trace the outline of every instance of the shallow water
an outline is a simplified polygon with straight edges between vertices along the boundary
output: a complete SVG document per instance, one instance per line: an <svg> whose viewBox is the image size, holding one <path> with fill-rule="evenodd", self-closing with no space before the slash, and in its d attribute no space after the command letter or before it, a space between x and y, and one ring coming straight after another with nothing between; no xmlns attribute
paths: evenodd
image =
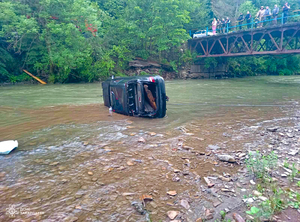
<svg viewBox="0 0 300 222"><path fill-rule="evenodd" d="M145 221L145 216L138 214L131 205L131 201L138 200L142 194L149 194L153 196L155 204L147 204L147 209L151 214L153 221L166 220L166 211L178 208L177 203L180 198L191 198L196 201L203 201L201 197L201 182L199 178L208 175L213 169L218 173L235 173L238 167L216 163L208 157L197 154L207 152L207 146L211 144L217 145L225 149L236 150L241 149L245 141L243 137L237 134L243 126L253 125L257 122L283 116L291 107L297 107L300 100L300 76L290 77L256 77L240 79L214 80L175 80L166 82L166 90L170 100L167 105L167 116L163 119L136 118L115 114L111 118L108 114L108 108L103 106L101 84L95 84L12 86L0 87L0 140L19 139L19 148L8 156L0 156L0 202L0 221L13 220L5 213L12 203L19 212L21 207L29 209L33 212L44 212L40 215L14 215L16 219L32 219L53 221L72 220L76 217L80 221ZM173 182L175 168L190 174L179 174L180 182ZM171 190L176 190L178 195L172 198L165 193ZM193 219L199 217L199 212L192 212L188 217ZM194 150L181 149L178 143L183 143ZM138 143L140 137L146 139L145 143ZM231 133L230 137L224 136L224 132ZM148 133L155 132L154 136Z"/></svg>

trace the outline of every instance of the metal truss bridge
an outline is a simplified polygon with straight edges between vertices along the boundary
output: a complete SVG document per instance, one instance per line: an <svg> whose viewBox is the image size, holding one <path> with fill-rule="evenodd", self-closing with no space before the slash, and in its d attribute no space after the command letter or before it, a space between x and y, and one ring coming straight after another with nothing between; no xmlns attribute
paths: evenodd
<svg viewBox="0 0 300 222"><path fill-rule="evenodd" d="M201 58L206 57L232 57L236 56L259 55L268 55L291 54L295 54L300 53L300 22L291 23L277 26L269 26L261 28L237 31L225 34L217 34L213 36L206 36L189 40L188 45L192 51L197 53L197 57Z"/></svg>

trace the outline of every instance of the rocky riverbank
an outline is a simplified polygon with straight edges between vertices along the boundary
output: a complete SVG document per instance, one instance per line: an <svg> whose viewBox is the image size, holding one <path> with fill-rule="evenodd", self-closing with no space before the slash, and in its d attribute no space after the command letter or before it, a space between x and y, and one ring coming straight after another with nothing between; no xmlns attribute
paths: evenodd
<svg viewBox="0 0 300 222"><path fill-rule="evenodd" d="M300 141L300 112L296 111L293 114L289 113L287 117L274 118L246 125L238 121L237 126L226 126L227 130L220 125L224 131L221 135L225 138L216 143L208 145L202 152L198 148L206 139L194 136L200 126L195 125L183 126L176 129L183 134L170 140L172 151L181 154L183 164L181 169L176 168L173 164L165 160L160 161L167 163L169 172L165 176L174 183L184 183L186 188L180 191L176 190L166 191L167 196L159 199L167 201L169 206L175 210L166 211L166 215L172 222L187 221L225 221L229 220L238 222L247 221L297 221L300 216L299 206L300 202L300 157L299 153ZM155 191L149 199L141 199L139 213L153 216L157 214L157 205L153 201L156 195ZM210 163L211 168L202 168L201 177L197 172L197 164ZM145 138L140 138L139 142L146 143ZM240 147L232 147L232 143ZM136 201L131 204L136 207ZM155 132L149 135L155 136ZM159 160L153 156L153 160Z"/></svg>
<svg viewBox="0 0 300 222"><path fill-rule="evenodd" d="M21 178L13 176L13 172L8 172L8 167L0 172L0 198L5 204L20 203L36 211L46 213L39 215L19 215L16 219L63 221L101 220L106 221L157 221L190 222L235 220L239 222L245 220L254 221L261 217L267 217L275 221L296 221L300 214L299 210L293 209L300 205L297 195L300 191L298 183L300 176L294 173L294 167L299 171L300 118L299 111L291 112L289 107L285 113L274 107L272 117L268 119L270 108L261 108L265 111L260 110L260 119L252 110L242 109L232 117L230 110L224 108L224 115L218 120L194 121L163 133L158 131L146 131L133 122L128 121L123 125L106 135L114 135L115 142L107 142L94 139L44 148L43 155L37 158L33 151L26 161L26 176ZM274 168L268 163L256 169L265 169L263 179L251 172L250 162L246 162L257 152L266 157L271 154L275 156L278 163ZM11 221L7 214L0 214L0 221ZM66 152L73 156L62 161L59 157ZM276 204L276 213L273 208L259 205L263 203ZM4 160L13 164L15 160L13 153ZM49 159L46 152L62 152ZM32 140L27 146L40 146ZM250 215L245 212L252 209L254 213ZM263 214L258 216L257 209ZM26 189L34 186L35 190ZM7 207L0 209L4 212ZM274 189L279 191L274 194Z"/></svg>
<svg viewBox="0 0 300 222"><path fill-rule="evenodd" d="M228 127L229 131L223 133L223 138L231 138L231 140L243 140L243 147L237 150L228 149L226 145L227 141L207 146L205 152L197 152L194 148L184 145L190 139L178 140L178 150L186 150L194 154L203 161L211 162L214 166L211 171L204 177L199 177L196 173L182 172L174 169L173 177L173 181L179 181L178 175L185 177L191 176L196 185L200 179L200 194L193 197L180 197L177 203L181 207L182 211L171 211L167 213L170 219L174 221L195 221L195 213L201 212L201 216L196 221L226 221L228 220L240 222L245 221L298 221L300 217L300 212L299 208L300 202L300 149L300 112L296 111L291 117L277 118L256 123L255 125L244 126L239 130L231 131L232 127ZM180 128L185 134L192 137L192 129ZM228 173L224 170L227 169L237 168L237 172ZM189 158L183 158L188 162L184 165L191 168ZM223 169L224 172L220 173L219 168ZM262 175L257 175L257 173L265 173ZM203 139L197 138L200 142Z"/></svg>
<svg viewBox="0 0 300 222"><path fill-rule="evenodd" d="M194 65L187 63L183 66L179 67L176 72L170 65L160 64L156 62L146 61L137 59L130 62L129 65L129 69L125 70L125 74L129 76L142 75L161 75L165 80L178 79L187 79L220 78L226 78L230 77L227 66L224 64L218 64L218 66L214 68L207 68L204 63L196 64Z"/></svg>

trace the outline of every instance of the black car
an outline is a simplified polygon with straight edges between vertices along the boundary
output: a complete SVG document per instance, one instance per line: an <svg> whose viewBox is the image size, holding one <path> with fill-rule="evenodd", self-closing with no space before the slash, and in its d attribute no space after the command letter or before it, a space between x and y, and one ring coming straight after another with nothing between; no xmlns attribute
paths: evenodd
<svg viewBox="0 0 300 222"><path fill-rule="evenodd" d="M136 76L134 77L125 77L111 78L102 83L103 92L104 106L111 107L113 111L122 114L133 116L145 117L162 118L166 115L166 103L167 99L164 80L161 76Z"/></svg>

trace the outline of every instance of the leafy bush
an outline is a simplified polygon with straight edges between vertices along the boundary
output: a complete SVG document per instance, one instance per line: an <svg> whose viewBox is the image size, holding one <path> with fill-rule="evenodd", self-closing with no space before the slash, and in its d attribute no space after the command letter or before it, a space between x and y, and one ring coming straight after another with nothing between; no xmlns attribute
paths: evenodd
<svg viewBox="0 0 300 222"><path fill-rule="evenodd" d="M277 162L278 158L276 154L273 152L272 152L268 155L263 155L258 151L255 153L249 153L249 157L246 161L247 167L249 171L257 177L260 178L264 179L268 178L271 171L277 168Z"/></svg>
<svg viewBox="0 0 300 222"><path fill-rule="evenodd" d="M0 79L4 80L2 81L9 79L10 74L12 70L10 69L10 65L13 64L13 58L7 50L0 46Z"/></svg>
<svg viewBox="0 0 300 222"><path fill-rule="evenodd" d="M268 200L262 202L256 206L252 206L250 210L251 211L246 211L247 214L254 216L256 222L257 221L269 221L272 217L275 214L280 212L288 206L287 203L286 192L285 192L279 188L274 188L271 193Z"/></svg>

